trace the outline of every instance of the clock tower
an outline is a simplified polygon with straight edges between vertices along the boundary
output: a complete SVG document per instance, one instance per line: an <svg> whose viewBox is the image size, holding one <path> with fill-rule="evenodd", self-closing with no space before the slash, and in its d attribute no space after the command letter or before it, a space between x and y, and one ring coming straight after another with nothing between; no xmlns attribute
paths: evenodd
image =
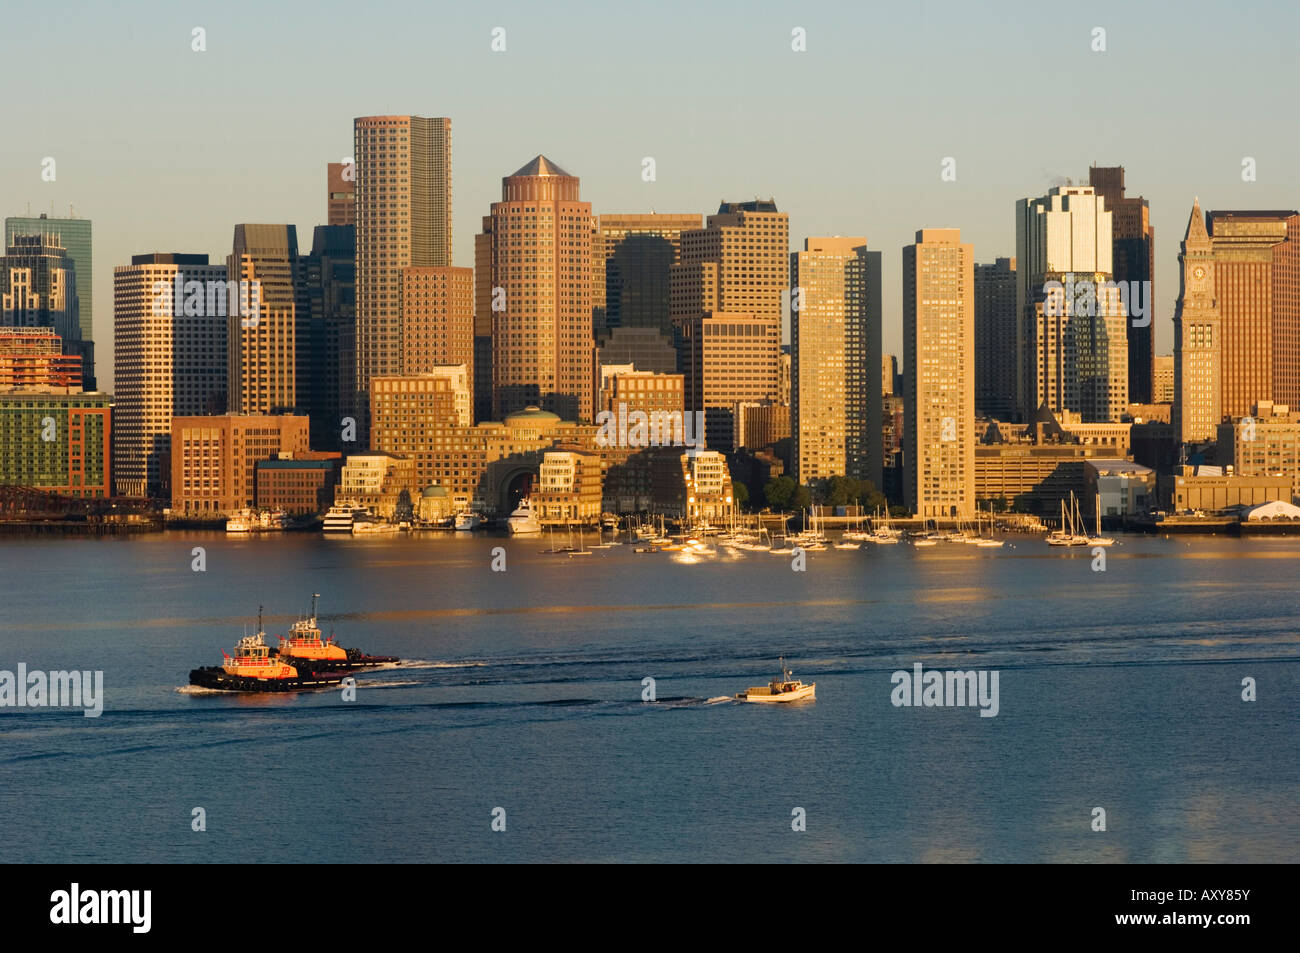
<svg viewBox="0 0 1300 953"><path fill-rule="evenodd" d="M1193 206L1179 255L1181 270L1180 292L1175 311L1175 394L1172 418L1175 438L1185 444L1203 442L1215 439L1221 416L1222 332L1220 314L1215 293L1215 264L1213 244L1208 234L1198 199Z"/></svg>

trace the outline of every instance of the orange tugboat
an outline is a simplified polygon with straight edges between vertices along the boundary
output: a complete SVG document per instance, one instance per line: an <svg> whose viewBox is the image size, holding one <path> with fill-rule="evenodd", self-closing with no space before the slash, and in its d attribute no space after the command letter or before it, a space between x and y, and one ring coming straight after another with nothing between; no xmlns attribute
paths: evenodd
<svg viewBox="0 0 1300 953"><path fill-rule="evenodd" d="M255 635L245 636L236 644L233 657L223 652L225 663L221 666L201 667L190 672L190 684L207 688L246 692L287 692L321 688L337 685L344 679L344 674L322 673L272 657L270 647L266 645L259 618L259 630Z"/></svg>
<svg viewBox="0 0 1300 953"><path fill-rule="evenodd" d="M317 672L347 672L397 662L397 657L368 655L355 648L344 648L336 644L332 636L325 640L317 623L316 603L319 593L313 593L311 616L293 623L287 637L281 636L278 651L278 657L295 665L308 667Z"/></svg>

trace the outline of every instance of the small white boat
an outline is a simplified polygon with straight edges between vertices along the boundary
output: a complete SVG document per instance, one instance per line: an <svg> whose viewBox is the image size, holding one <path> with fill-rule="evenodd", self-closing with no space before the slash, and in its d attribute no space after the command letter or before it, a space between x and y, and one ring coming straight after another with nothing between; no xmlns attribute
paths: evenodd
<svg viewBox="0 0 1300 953"><path fill-rule="evenodd" d="M367 515L369 511L364 507L354 501L340 500L335 503L325 515L322 528L324 533L351 533L354 522L357 518Z"/></svg>
<svg viewBox="0 0 1300 953"><path fill-rule="evenodd" d="M785 668L783 656L781 662L781 676L772 680L767 686L750 687L746 692L737 693L736 700L760 703L786 703L804 700L815 700L816 683L805 684L792 678L793 673Z"/></svg>
<svg viewBox="0 0 1300 953"><path fill-rule="evenodd" d="M529 498L525 497L520 501L519 505L511 514L507 522L508 528L512 535L531 534L539 534L542 528L533 511Z"/></svg>

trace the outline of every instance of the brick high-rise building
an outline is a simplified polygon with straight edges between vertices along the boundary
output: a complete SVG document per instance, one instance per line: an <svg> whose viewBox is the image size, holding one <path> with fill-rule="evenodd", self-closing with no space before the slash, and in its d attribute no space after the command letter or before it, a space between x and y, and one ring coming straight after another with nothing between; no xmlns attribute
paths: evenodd
<svg viewBox="0 0 1300 953"><path fill-rule="evenodd" d="M1221 416L1248 416L1251 407L1259 401L1282 401L1283 392L1293 397L1300 374L1300 292L1297 235L1300 217L1293 211L1210 211L1206 228L1213 244L1215 289L1222 330Z"/></svg>
<svg viewBox="0 0 1300 953"><path fill-rule="evenodd" d="M472 382L474 370L474 274L471 268L443 267L410 267L402 271L402 373L406 375L426 373L436 365L464 365Z"/></svg>
<svg viewBox="0 0 1300 953"><path fill-rule="evenodd" d="M364 416L371 377L399 375L402 367L401 274L406 267L449 267L452 263L451 119L408 116L365 116L354 120L357 338L354 407ZM359 417L362 444L366 439L366 421Z"/></svg>
<svg viewBox="0 0 1300 953"><path fill-rule="evenodd" d="M865 237L805 238L804 250L791 254L792 330L791 405L795 477L801 485L839 475L881 483L881 381L881 282L879 253L868 252Z"/></svg>
<svg viewBox="0 0 1300 953"><path fill-rule="evenodd" d="M541 155L502 180L502 201L493 203L476 248L476 269L492 278L479 284L476 315L492 315L492 414L497 419L534 404L568 419L591 421L594 411L595 372L592 315L592 205L580 200L580 181Z"/></svg>
<svg viewBox="0 0 1300 953"><path fill-rule="evenodd" d="M903 248L903 302L904 364L907 369L904 454L904 504L919 517L970 519L975 513L974 352L974 278L972 245L962 243L959 229L924 229L916 233L916 242Z"/></svg>
<svg viewBox="0 0 1300 953"><path fill-rule="evenodd" d="M1091 166L1089 183L1104 200L1112 215L1112 280L1122 282L1139 282L1145 317L1134 314L1135 308L1131 307L1127 326L1129 402L1146 404L1153 402L1155 321L1154 292L1155 264L1155 230L1150 221L1149 204L1145 198L1125 196L1124 166L1108 167Z"/></svg>
<svg viewBox="0 0 1300 953"><path fill-rule="evenodd" d="M1015 258L998 258L993 264L976 264L974 275L975 309L975 406L977 414L1004 420L1013 419L1017 412L1017 279Z"/></svg>
<svg viewBox="0 0 1300 953"><path fill-rule="evenodd" d="M207 254L156 253L132 256L130 265L114 267L115 438L113 444L115 487L119 495L165 497L169 491L172 418L222 413L226 410L228 318L205 305L197 314L175 314L175 283L198 282L206 284L227 281L227 267L210 264Z"/></svg>
<svg viewBox="0 0 1300 953"><path fill-rule="evenodd" d="M1181 285L1174 318L1174 347L1175 394L1172 412L1173 438L1183 444L1213 440L1222 417L1223 345L1224 339L1217 287L1219 279L1217 257L1197 200L1190 215L1180 254Z"/></svg>
<svg viewBox="0 0 1300 953"><path fill-rule="evenodd" d="M309 329L299 306L297 235L294 225L262 224L236 224L233 247L227 262L228 281L240 283L240 308L234 308L227 297L228 357L227 409L233 413L258 414L278 413L305 407L309 365ZM256 307L251 304L245 313L243 290L246 286L256 297Z"/></svg>
<svg viewBox="0 0 1300 953"><path fill-rule="evenodd" d="M327 163L327 225L332 226L355 225L356 218L355 191L355 164Z"/></svg>

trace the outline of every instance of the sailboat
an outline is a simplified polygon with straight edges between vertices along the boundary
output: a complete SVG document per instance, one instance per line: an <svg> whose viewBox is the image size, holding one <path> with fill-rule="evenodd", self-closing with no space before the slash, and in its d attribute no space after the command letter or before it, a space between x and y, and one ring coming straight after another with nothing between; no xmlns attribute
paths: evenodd
<svg viewBox="0 0 1300 953"><path fill-rule="evenodd" d="M1092 546L1100 546L1105 547L1113 545L1115 541L1112 537L1103 536L1101 530L1100 511L1101 507L1100 502L1100 493L1096 495L1095 509L1096 523L1096 533L1087 538L1087 545Z"/></svg>
<svg viewBox="0 0 1300 953"><path fill-rule="evenodd" d="M996 539L993 535L995 526L995 522L991 502L990 504L990 515L989 536L984 538L979 520L979 511L977 507L977 538L975 544L978 548L1001 548L1004 544L1004 540Z"/></svg>
<svg viewBox="0 0 1300 953"><path fill-rule="evenodd" d="M585 547L583 539L582 529L579 525L578 532L579 545L577 549L572 549L567 553L570 558L578 556L588 556L592 555L592 550Z"/></svg>
<svg viewBox="0 0 1300 953"><path fill-rule="evenodd" d="M1047 544L1053 546L1081 546L1088 544L1088 537L1080 533L1076 527L1075 514L1077 510L1077 502L1071 490L1071 504L1068 513L1064 499L1061 500L1061 527L1047 536Z"/></svg>

